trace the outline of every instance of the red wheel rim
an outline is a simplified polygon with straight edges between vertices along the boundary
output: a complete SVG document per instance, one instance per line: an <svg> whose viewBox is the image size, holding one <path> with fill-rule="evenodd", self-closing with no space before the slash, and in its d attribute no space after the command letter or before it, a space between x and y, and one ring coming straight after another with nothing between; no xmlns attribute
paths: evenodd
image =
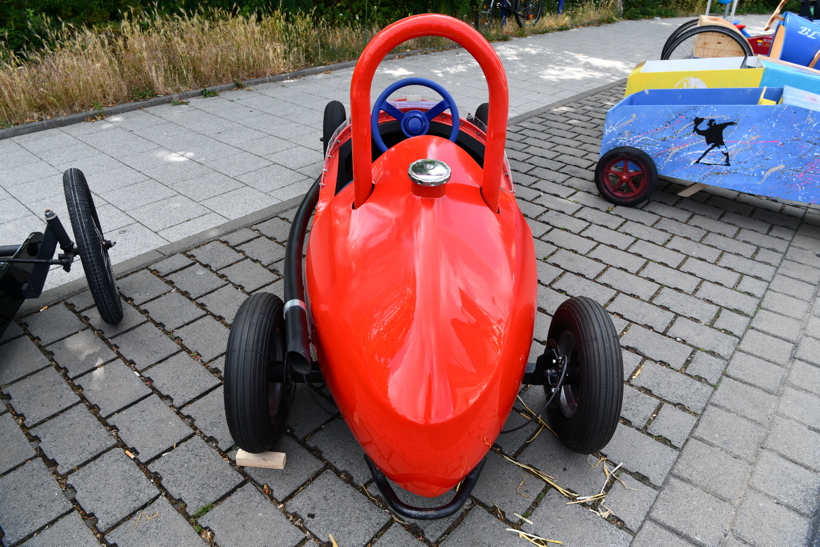
<svg viewBox="0 0 820 547"><path fill-rule="evenodd" d="M601 174L603 191L614 198L623 199L631 199L639 196L647 190L647 182L648 170L643 162L635 158L629 157L617 157L606 164Z"/></svg>

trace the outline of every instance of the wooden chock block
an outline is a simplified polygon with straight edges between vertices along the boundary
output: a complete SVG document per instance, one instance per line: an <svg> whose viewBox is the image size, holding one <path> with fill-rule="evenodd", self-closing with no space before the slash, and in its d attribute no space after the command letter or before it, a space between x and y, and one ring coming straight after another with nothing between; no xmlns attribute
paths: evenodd
<svg viewBox="0 0 820 547"><path fill-rule="evenodd" d="M281 452L266 452L255 454L249 453L239 448L235 458L236 464L240 466L261 468L274 469L284 469L286 462L286 454Z"/></svg>
<svg viewBox="0 0 820 547"><path fill-rule="evenodd" d="M677 195L681 197L688 197L698 192L706 187L706 185L699 183L695 183L679 191Z"/></svg>

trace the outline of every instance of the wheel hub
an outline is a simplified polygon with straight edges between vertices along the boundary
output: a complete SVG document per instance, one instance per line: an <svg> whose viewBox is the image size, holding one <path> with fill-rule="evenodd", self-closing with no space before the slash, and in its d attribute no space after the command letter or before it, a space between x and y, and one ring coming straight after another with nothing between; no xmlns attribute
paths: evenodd
<svg viewBox="0 0 820 547"><path fill-rule="evenodd" d="M570 333L564 332L558 342L552 340L548 341L548 346L544 354L549 364L545 372L546 382L544 387L546 396L550 400L557 395L557 403L563 414L567 417L572 417L577 410L577 401L572 385L577 385L580 379L577 368L572 366L571 359L575 344L575 340Z"/></svg>
<svg viewBox="0 0 820 547"><path fill-rule="evenodd" d="M563 383L558 388L560 392L558 403L563 414L568 418L574 416L577 410L578 404L575 388L580 382L578 371L577 356L575 355L576 345L576 341L573 335L568 331L564 331L561 335L556 345L556 349L562 363L566 360L567 366L567 373Z"/></svg>

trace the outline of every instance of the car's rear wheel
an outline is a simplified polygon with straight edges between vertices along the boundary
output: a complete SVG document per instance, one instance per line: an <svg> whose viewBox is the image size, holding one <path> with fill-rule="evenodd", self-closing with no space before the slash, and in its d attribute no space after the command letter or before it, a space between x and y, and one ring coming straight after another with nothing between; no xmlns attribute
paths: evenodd
<svg viewBox="0 0 820 547"><path fill-rule="evenodd" d="M325 108L323 118L323 135L322 139L323 145L323 153L326 153L332 138L337 129L346 119L346 114L344 105L338 101L330 101Z"/></svg>
<svg viewBox="0 0 820 547"><path fill-rule="evenodd" d="M271 293L258 293L251 296L240 306L230 330L225 361L224 378L224 400L226 417L231 435L239 447L248 452L257 453L271 450L285 429L288 412L296 388L290 380L285 361L285 325L282 300Z"/></svg>
<svg viewBox="0 0 820 547"><path fill-rule="evenodd" d="M605 309L592 299L585 297L573 297L562 303L554 314L548 333L548 347L555 347L559 357L567 359L566 379L557 398L547 409L548 418L559 439L571 450L585 454L597 452L610 441L618 424L623 396L623 368L621 350L617 333L613 324ZM548 397L553 393L547 384L545 388Z"/></svg>

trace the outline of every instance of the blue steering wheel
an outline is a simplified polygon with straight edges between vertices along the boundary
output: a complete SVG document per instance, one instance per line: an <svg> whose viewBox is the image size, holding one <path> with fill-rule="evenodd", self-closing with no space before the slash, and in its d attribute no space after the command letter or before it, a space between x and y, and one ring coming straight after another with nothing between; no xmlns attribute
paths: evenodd
<svg viewBox="0 0 820 547"><path fill-rule="evenodd" d="M389 86L379 97L375 103L371 117L371 131L373 139L381 152L386 152L387 148L380 134L378 121L380 111L383 111L399 121L402 132L409 138L427 134L430 128L430 122L445 110L449 109L452 115L453 123L449 138L451 142L456 142L459 131L460 119L455 102L448 92L440 85L428 79L415 77L398 81ZM412 110L404 113L386 100L395 90L412 85L416 85L430 88L443 97L442 101L436 104L429 111Z"/></svg>

